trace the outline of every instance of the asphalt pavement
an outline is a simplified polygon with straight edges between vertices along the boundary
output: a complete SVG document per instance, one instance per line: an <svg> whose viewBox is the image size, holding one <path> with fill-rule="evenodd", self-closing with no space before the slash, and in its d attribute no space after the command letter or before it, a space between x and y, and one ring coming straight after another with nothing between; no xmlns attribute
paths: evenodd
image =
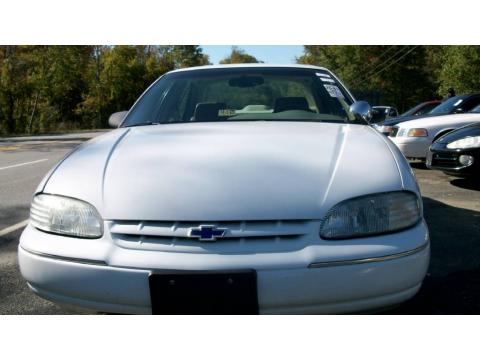
<svg viewBox="0 0 480 360"><path fill-rule="evenodd" d="M103 133L102 130L97 132L84 132L72 134L32 137L0 138L0 314L66 314L71 312L36 296L29 290L18 269L17 252L18 239L29 216L29 208L32 196L36 188L47 172L69 152L83 142Z"/></svg>
<svg viewBox="0 0 480 360"><path fill-rule="evenodd" d="M398 308L389 311L388 314L480 314L480 179L470 181L449 176L437 171L429 170L419 163L411 163L423 195L425 217L429 226L431 238L431 264L422 289L416 297ZM75 312L61 307L38 297L29 290L18 269L17 252L18 239L28 217L31 198L38 184L46 173L71 150L87 139L97 136L103 132L83 132L76 134L60 135L41 137L0 139L0 314L70 314Z"/></svg>

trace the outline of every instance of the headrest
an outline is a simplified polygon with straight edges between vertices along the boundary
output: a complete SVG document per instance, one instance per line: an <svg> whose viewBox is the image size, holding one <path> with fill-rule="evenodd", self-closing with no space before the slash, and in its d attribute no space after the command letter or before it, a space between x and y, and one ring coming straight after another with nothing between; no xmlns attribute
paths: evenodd
<svg viewBox="0 0 480 360"><path fill-rule="evenodd" d="M275 100L274 109L274 113L290 110L301 110L310 111L308 104L308 103L305 97L280 97Z"/></svg>
<svg viewBox="0 0 480 360"><path fill-rule="evenodd" d="M226 109L226 103L209 103L197 103L194 114L194 121L216 121L220 119L219 114L219 110Z"/></svg>

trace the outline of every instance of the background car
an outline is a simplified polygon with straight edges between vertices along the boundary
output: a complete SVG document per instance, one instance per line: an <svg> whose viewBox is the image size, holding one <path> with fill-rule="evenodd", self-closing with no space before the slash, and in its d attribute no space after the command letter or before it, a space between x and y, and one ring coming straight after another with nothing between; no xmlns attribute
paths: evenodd
<svg viewBox="0 0 480 360"><path fill-rule="evenodd" d="M453 97L443 101L429 112L425 114L416 116L414 115L408 116L404 116L388 119L380 123L376 124L375 128L379 131L388 136L395 125L407 121L422 118L444 116L444 115L465 113L470 111L480 104L480 93L477 94L461 95Z"/></svg>
<svg viewBox="0 0 480 360"><path fill-rule="evenodd" d="M406 111L400 115L400 117L417 116L423 115L428 113L432 110L442 102L441 100L433 100L429 101L423 102Z"/></svg>
<svg viewBox="0 0 480 360"><path fill-rule="evenodd" d="M398 111L396 108L389 106L373 106L372 109L372 117L370 121L370 123L377 123L389 118L398 116Z"/></svg>
<svg viewBox="0 0 480 360"><path fill-rule="evenodd" d="M145 92L128 113L111 116L110 124L120 127L77 148L47 175L37 189L31 205L31 221L22 234L18 250L21 273L35 293L50 300L106 312L146 314L155 313L197 314L230 313L298 314L305 313L346 313L377 310L398 304L414 296L420 288L429 265L430 241L418 185L408 163L396 147L368 125L371 108L366 102L357 102L339 80L327 69L304 65L242 65L201 66L173 71L164 75Z"/></svg>
<svg viewBox="0 0 480 360"><path fill-rule="evenodd" d="M433 143L428 154L426 164L428 168L441 170L450 175L465 176L480 176L480 122L462 127L443 136Z"/></svg>
<svg viewBox="0 0 480 360"><path fill-rule="evenodd" d="M412 120L400 123L392 129L389 137L399 148L407 158L415 158L425 160L427 156L428 150L431 144L439 138L452 131L468 124L480 122L480 105L470 112L465 114L458 114L436 117L427 117L416 120Z"/></svg>

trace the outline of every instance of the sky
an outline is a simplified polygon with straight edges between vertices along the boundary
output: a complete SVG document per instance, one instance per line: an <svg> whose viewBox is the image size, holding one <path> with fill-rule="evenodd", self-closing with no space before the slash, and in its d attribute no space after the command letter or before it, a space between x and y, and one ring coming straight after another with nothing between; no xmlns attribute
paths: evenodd
<svg viewBox="0 0 480 360"><path fill-rule="evenodd" d="M247 53L266 63L284 64L295 63L295 57L300 56L303 52L303 45L236 45ZM232 45L201 45L204 52L210 56L210 62L217 65L219 61L230 54Z"/></svg>

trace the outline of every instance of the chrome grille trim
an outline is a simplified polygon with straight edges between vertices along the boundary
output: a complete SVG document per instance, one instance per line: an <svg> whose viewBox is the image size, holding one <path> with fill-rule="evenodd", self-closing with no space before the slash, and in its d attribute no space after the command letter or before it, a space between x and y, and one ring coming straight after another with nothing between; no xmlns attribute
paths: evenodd
<svg viewBox="0 0 480 360"><path fill-rule="evenodd" d="M216 241L233 240L244 240L271 239L276 240L299 237L308 233L310 229L308 220L264 220L242 221L126 221L120 220L110 222L110 231L112 236L125 239L146 238L163 240L168 239L173 241L182 240L199 241L189 236L189 229L197 227L201 225L213 225L220 228L226 228L227 230L224 236Z"/></svg>

